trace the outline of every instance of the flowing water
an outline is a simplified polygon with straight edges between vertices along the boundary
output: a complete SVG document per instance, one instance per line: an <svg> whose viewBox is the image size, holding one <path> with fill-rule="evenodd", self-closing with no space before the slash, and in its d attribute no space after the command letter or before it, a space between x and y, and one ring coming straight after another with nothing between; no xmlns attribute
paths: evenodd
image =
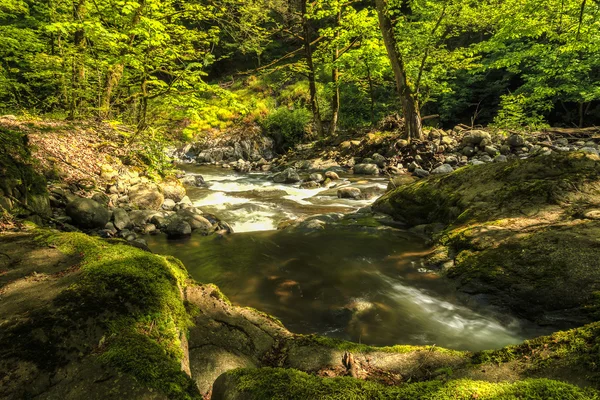
<svg viewBox="0 0 600 400"><path fill-rule="evenodd" d="M317 189L307 190L287 185L279 185L267 180L265 174L241 174L221 169L191 167L189 172L201 174L209 184L210 188L196 188L187 190L194 204L230 223L237 233L224 237L195 235L185 240L169 242L163 234L149 238L149 246L158 253L171 254L181 259L197 281L215 283L235 304L253 307L278 317L292 331L298 333L315 333L372 345L415 344L433 344L456 349L475 350L496 348L547 332L510 317L500 315L464 296L459 296L450 284L424 269L420 261L429 249L421 238L400 230L390 229L362 229L356 226L340 226L309 233L292 230L276 231L276 226L283 220L331 212L348 213L370 204L372 200L341 200L335 196L336 190ZM382 191L387 180L381 178L353 179L351 184L366 191Z"/></svg>

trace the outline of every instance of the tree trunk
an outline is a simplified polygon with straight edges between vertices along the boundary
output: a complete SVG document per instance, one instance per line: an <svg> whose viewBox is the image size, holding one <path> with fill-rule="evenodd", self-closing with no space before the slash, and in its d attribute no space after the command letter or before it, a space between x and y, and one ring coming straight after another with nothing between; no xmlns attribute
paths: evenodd
<svg viewBox="0 0 600 400"><path fill-rule="evenodd" d="M375 126L375 105L374 90L374 86L372 77L371 70L369 63L365 59L365 64L367 72L367 78L369 87L370 107L370 120L371 126Z"/></svg>
<svg viewBox="0 0 600 400"><path fill-rule="evenodd" d="M334 87L334 92L332 100L332 118L330 127L329 132L330 135L334 135L336 133L339 116L340 104L339 74L339 69L337 66L337 62L340 55L338 44L336 42L336 45L333 56L332 77L332 83ZM340 34L339 29L342 14L340 9L337 14L336 27L338 30L336 33L336 39L339 39Z"/></svg>
<svg viewBox="0 0 600 400"><path fill-rule="evenodd" d="M123 73L124 68L124 64L117 64L110 68L107 75L106 81L102 95L101 103L100 108L100 118L105 119L110 118L110 109L111 105L112 93L114 89L119 83Z"/></svg>
<svg viewBox="0 0 600 400"><path fill-rule="evenodd" d="M74 34L74 50L72 70L71 95L68 118L72 120L76 118L78 108L81 101L80 97L82 93L82 83L85 77L85 68L83 60L84 56L85 38L83 28L78 28ZM79 0L73 7L73 18L74 22L82 22L84 11L84 0Z"/></svg>
<svg viewBox="0 0 600 400"><path fill-rule="evenodd" d="M400 98L408 139L422 139L423 135L418 101L415 94L409 85L403 60L400 53L399 53L393 30L392 23L386 11L387 7L386 0L375 0L376 7L378 15L380 27L384 41L385 46L391 63L395 78L397 90Z"/></svg>
<svg viewBox="0 0 600 400"><path fill-rule="evenodd" d="M316 84L315 72L312 54L311 43L311 34L310 24L307 18L307 0L301 0L301 6L302 20L304 35L304 40L305 56L308 69L308 74L311 108L315 122L317 133L321 138L324 132L318 102Z"/></svg>

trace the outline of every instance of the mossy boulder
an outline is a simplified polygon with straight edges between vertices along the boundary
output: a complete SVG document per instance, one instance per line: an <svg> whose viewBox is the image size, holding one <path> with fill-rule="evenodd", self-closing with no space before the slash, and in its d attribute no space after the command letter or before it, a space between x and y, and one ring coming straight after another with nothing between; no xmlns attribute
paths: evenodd
<svg viewBox="0 0 600 400"><path fill-rule="evenodd" d="M566 153L538 157L506 163L496 163L462 168L449 175L432 177L412 184L399 187L386 194L374 204L373 209L389 214L409 227L419 228L438 224L442 227L433 238L437 247L428 260L432 267L439 267L448 277L457 281L459 289L541 324L564 328L577 326L597 320L600 316L600 259L600 222L586 215L600 206L600 157L580 153Z"/></svg>

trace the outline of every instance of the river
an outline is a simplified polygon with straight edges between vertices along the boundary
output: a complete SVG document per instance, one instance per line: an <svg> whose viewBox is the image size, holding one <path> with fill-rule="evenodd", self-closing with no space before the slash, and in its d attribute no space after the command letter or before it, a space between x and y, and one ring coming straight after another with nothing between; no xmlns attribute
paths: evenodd
<svg viewBox="0 0 600 400"><path fill-rule="evenodd" d="M187 166L187 173L202 175L210 186L206 188L189 188L188 194L196 206L230 223L236 233L224 237L195 235L189 239L173 241L162 235L150 237L148 241L150 248L157 253L174 255L183 261L194 278L200 282L217 284L234 304L253 307L278 317L292 331L298 333L315 333L371 345L425 344L470 351L497 348L549 332L520 320L500 314L465 295L459 295L450 283L424 268L420 260L429 250L423 238L398 229L380 229L341 225L312 232L276 229L281 221L325 213L350 213L369 205L375 199L355 200L337 199L335 189L301 189L296 185L278 185L268 180L266 174L242 174L219 168ZM385 189L387 179L342 176L344 182L376 195Z"/></svg>

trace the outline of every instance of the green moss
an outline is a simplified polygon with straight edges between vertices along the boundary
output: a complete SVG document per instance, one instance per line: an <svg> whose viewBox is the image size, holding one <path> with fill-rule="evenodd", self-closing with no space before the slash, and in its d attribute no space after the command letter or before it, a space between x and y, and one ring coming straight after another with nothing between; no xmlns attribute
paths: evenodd
<svg viewBox="0 0 600 400"><path fill-rule="evenodd" d="M100 239L77 233L52 233L44 232L36 239L42 243L55 247L67 254L80 257L80 275L75 283L58 295L50 310L40 310L40 316L35 316L28 324L16 327L8 337L22 341L23 347L11 342L11 347L20 351L32 345L33 350L43 348L44 352L36 358L29 358L36 363L45 362L50 369L69 359L75 336L79 337L77 349L82 356L97 354L97 360L109 367L130 375L146 386L160 391L172 398L198 398L199 394L193 382L181 369L182 352L180 338L191 325L191 317L181 296L181 289L185 284L188 275L181 262L173 258L155 255L125 244L110 244ZM16 352L12 355L23 358L23 354ZM19 333L26 334L19 339Z"/></svg>
<svg viewBox="0 0 600 400"><path fill-rule="evenodd" d="M228 305L232 305L231 301L229 299L220 289L217 285L213 284L206 284L205 286L208 288L212 289L211 296L212 297L219 300L224 302Z"/></svg>
<svg viewBox="0 0 600 400"><path fill-rule="evenodd" d="M464 379L450 381L446 383L439 381L422 382L397 386L384 386L379 384L346 377L334 378L321 378L294 370L265 368L261 369L242 369L228 372L228 377L235 385L235 390L256 399L311 399L318 400L341 399L401 399L405 400L486 399L598 399L598 393L592 389L584 390L565 383L544 379L525 380L514 383L494 383Z"/></svg>
<svg viewBox="0 0 600 400"><path fill-rule="evenodd" d="M556 332L548 336L544 336L529 340L520 345L510 346L497 350L484 351L473 354L472 360L473 364L500 363L515 361L521 362L528 370L535 370L552 369L556 364L572 370L584 370L585 379L596 384L600 384L600 321L594 323L570 330Z"/></svg>
<svg viewBox="0 0 600 400"><path fill-rule="evenodd" d="M435 346L424 346L402 345L380 347L365 345L333 338L316 335L303 335L302 337L306 342L308 344L315 344L344 351L363 353L378 352L399 353L397 354L409 353L415 351L433 351L460 357L464 357L467 353L459 351L447 349Z"/></svg>

